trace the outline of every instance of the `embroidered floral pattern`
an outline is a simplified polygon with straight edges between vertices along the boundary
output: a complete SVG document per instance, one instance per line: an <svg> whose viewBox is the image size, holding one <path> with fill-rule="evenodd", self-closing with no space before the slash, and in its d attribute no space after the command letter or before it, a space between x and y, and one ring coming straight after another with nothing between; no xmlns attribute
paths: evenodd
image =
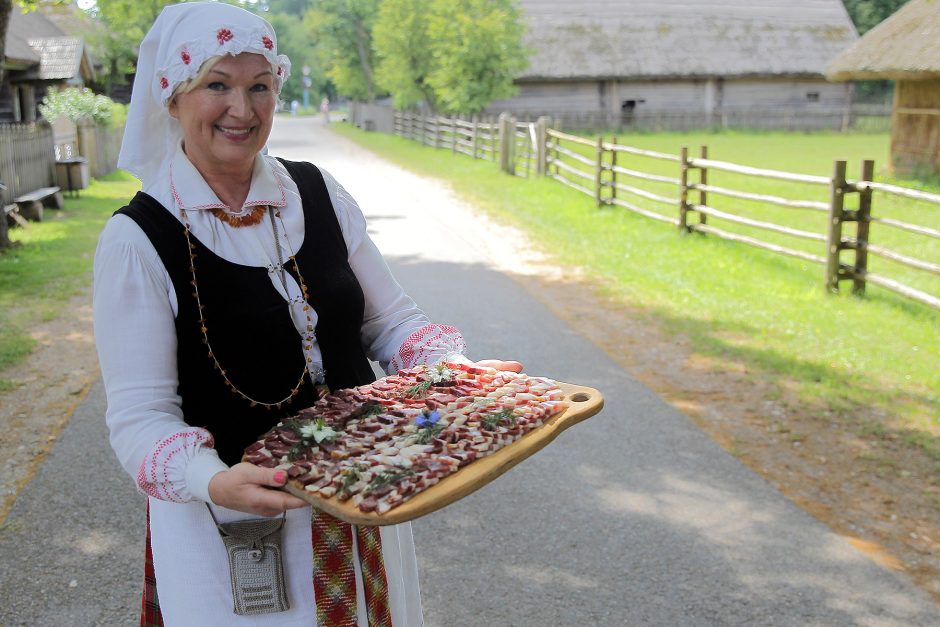
<svg viewBox="0 0 940 627"><path fill-rule="evenodd" d="M173 434L157 443L140 465L137 476L137 487L140 492L158 499L180 503L192 500L192 495L186 490L184 477L186 464L202 448L214 448L214 439L206 429L195 428Z"/></svg>
<svg viewBox="0 0 940 627"><path fill-rule="evenodd" d="M433 363L443 357L457 353L463 354L467 348L462 334L454 326L435 324L429 324L412 333L401 346L398 354L390 361L390 367L396 371L422 364Z"/></svg>
<svg viewBox="0 0 940 627"><path fill-rule="evenodd" d="M290 73L291 64L287 57L276 53L276 43L272 32L265 28L246 28L233 26L221 28L215 27L205 29L199 37L181 43L169 59L167 67L157 68L164 104L176 86L192 78L198 73L198 69L210 58L223 54L237 55L243 52L250 52L264 56L271 65L272 71L276 72L276 90L280 91L281 86Z"/></svg>
<svg viewBox="0 0 940 627"><path fill-rule="evenodd" d="M234 37L232 31L226 28L221 28L216 32L216 37L220 45L222 45Z"/></svg>

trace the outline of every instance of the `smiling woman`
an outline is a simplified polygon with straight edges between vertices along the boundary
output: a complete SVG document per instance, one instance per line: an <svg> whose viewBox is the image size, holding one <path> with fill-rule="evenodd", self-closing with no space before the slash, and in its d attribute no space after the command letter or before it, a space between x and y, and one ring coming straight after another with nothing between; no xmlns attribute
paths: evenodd
<svg viewBox="0 0 940 627"><path fill-rule="evenodd" d="M275 33L261 17L225 3L174 4L163 11L142 43L119 165L141 179L142 191L107 223L96 252L94 297L95 335L108 402L107 417L111 443L122 465L148 497L148 530L142 624L267 625L413 625L422 623L416 561L410 525L355 529L280 490L288 478L282 468L262 468L240 462L244 448L284 419L311 405L329 389L351 388L374 380L370 358L389 371L445 360L466 361L464 340L456 328L432 323L399 286L367 233L365 220L355 201L329 174L308 163L286 161L262 154L273 120L275 100L290 72L290 61L278 53ZM520 363L488 361L488 365L520 371Z"/></svg>

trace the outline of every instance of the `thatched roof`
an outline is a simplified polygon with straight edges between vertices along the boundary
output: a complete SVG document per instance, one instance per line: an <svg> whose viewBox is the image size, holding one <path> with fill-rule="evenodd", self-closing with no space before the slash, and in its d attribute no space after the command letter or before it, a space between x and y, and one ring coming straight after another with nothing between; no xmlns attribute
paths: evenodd
<svg viewBox="0 0 940 627"><path fill-rule="evenodd" d="M856 43L836 57L826 68L827 75L831 80L890 79L915 79L940 78L940 0L911 0L894 14L866 34Z"/></svg>
<svg viewBox="0 0 940 627"><path fill-rule="evenodd" d="M631 0L520 0L527 27L526 45L534 51L520 80L559 79L780 76L821 76L826 62L859 37L840 0Z"/></svg>

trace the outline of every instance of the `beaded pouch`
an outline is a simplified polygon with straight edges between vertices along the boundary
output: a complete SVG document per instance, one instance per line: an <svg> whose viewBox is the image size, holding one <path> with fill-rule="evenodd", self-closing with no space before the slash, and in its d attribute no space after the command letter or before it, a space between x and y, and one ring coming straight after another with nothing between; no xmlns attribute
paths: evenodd
<svg viewBox="0 0 940 627"><path fill-rule="evenodd" d="M234 613L240 615L254 615L281 612L289 609L282 559L281 532L285 517L274 519L252 519L220 524L215 521L228 555L233 596Z"/></svg>

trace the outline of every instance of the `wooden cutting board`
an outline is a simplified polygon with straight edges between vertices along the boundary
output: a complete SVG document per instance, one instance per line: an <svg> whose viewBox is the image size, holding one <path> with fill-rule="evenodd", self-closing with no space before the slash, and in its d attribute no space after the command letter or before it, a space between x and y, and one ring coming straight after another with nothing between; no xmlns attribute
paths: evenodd
<svg viewBox="0 0 940 627"><path fill-rule="evenodd" d="M551 418L543 425L529 432L518 440L488 456L474 461L393 509L384 514L361 512L352 500L342 501L335 498L325 498L288 484L284 489L314 506L334 516L352 524L372 526L397 524L409 521L436 511L472 493L495 479L554 440L562 431L600 412L604 403L603 397L599 391L592 388L559 382L560 387L569 406L565 411Z"/></svg>

